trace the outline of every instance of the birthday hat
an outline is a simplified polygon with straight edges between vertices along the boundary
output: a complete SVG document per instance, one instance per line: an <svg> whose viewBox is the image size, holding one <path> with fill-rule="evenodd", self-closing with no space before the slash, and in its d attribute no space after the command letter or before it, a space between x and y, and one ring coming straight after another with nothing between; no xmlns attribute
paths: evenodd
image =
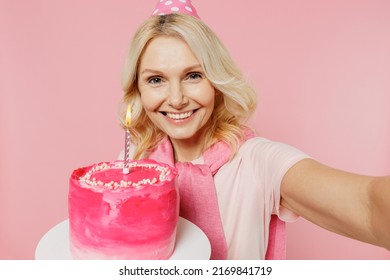
<svg viewBox="0 0 390 280"><path fill-rule="evenodd" d="M159 0L154 11L152 15L165 15L173 13L182 13L186 14L199 18L199 17L194 6L192 5L191 0Z"/></svg>

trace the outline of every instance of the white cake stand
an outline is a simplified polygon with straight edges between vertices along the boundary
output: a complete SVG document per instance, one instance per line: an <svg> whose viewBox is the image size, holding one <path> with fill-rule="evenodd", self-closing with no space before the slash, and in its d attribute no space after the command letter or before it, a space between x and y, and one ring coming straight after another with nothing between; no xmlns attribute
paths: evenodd
<svg viewBox="0 0 390 280"><path fill-rule="evenodd" d="M208 260L211 255L211 247L208 239L202 230L188 220L180 217L178 223L176 244L174 252L170 259L173 260ZM72 258L70 251L69 234L69 220L67 219L54 226L40 240L36 248L35 255L35 259L40 260L71 260Z"/></svg>

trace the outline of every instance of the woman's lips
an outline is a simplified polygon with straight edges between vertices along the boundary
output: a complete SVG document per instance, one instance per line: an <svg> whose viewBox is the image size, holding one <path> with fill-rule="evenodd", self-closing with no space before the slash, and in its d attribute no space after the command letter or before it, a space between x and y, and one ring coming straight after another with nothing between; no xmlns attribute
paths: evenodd
<svg viewBox="0 0 390 280"><path fill-rule="evenodd" d="M190 111L189 111L181 113L163 112L161 112L162 114L168 118L173 120L178 121L184 120L190 118L197 110L198 109Z"/></svg>

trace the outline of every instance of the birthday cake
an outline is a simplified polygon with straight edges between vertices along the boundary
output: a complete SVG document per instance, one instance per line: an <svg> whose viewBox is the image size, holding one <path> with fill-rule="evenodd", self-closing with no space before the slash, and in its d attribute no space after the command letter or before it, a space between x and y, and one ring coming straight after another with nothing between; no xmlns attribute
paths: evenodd
<svg viewBox="0 0 390 280"><path fill-rule="evenodd" d="M179 199L175 184L176 170L170 166L150 160L130 161L130 174L123 174L123 161L104 162L74 170L70 179L68 208L69 212L69 230L71 255L75 259L169 259L173 252L175 244L179 209Z"/></svg>

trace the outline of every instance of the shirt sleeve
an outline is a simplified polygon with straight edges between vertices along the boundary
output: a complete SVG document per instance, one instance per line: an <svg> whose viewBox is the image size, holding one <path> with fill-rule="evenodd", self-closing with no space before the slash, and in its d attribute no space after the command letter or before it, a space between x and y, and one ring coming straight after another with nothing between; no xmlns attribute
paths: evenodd
<svg viewBox="0 0 390 280"><path fill-rule="evenodd" d="M274 142L264 138L260 138L257 142L254 162L256 162L256 169L261 171L262 180L267 190L265 198L270 200L264 203L268 206L272 214L278 215L280 219L286 222L294 222L298 217L298 215L280 205L281 183L284 176L291 167L303 159L310 158L310 156L295 148L287 144L278 142Z"/></svg>

